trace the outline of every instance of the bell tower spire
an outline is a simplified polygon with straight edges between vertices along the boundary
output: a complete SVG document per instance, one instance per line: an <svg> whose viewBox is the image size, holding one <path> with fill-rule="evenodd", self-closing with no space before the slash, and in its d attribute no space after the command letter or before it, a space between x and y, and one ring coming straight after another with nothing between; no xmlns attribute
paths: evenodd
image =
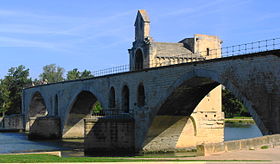
<svg viewBox="0 0 280 164"><path fill-rule="evenodd" d="M147 36L148 38L150 31L150 20L148 15L146 11L144 10L138 10L137 16L135 22L134 27L135 25L135 41L144 41Z"/></svg>

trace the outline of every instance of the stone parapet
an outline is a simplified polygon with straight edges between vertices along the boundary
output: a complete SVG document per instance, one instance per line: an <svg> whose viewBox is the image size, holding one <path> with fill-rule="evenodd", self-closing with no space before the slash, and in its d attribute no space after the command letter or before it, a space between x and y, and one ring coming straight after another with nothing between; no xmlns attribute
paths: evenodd
<svg viewBox="0 0 280 164"><path fill-rule="evenodd" d="M279 146L280 144L280 134L276 134L274 135L269 135L261 137L246 139L230 141L223 142L217 143L213 143L198 145L197 148L197 155L200 156L207 156L213 154L226 152L242 150L258 149L264 147L262 146L271 147Z"/></svg>
<svg viewBox="0 0 280 164"><path fill-rule="evenodd" d="M13 131L16 130L20 131L24 129L23 122L23 120L24 116L19 114L14 114L16 115L12 115L6 116L2 118L0 118L0 132L1 130L4 131L11 131L9 130Z"/></svg>

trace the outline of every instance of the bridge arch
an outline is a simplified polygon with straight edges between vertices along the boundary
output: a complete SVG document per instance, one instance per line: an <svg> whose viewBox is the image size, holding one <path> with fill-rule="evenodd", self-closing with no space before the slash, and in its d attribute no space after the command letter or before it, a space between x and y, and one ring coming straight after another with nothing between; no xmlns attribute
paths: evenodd
<svg viewBox="0 0 280 164"><path fill-rule="evenodd" d="M31 117L43 117L48 115L48 110L46 109L48 109L44 99L42 95L39 91L35 91L37 92L33 93L31 100L29 104L28 116Z"/></svg>
<svg viewBox="0 0 280 164"><path fill-rule="evenodd" d="M91 116L93 107L95 103L99 102L97 98L91 91L83 90L79 92L79 93L75 95L75 97L70 105L66 118L64 122L62 138L83 138L84 136L84 118L89 117Z"/></svg>
<svg viewBox="0 0 280 164"><path fill-rule="evenodd" d="M243 104L249 111L256 123L259 128L264 135L269 133L268 129L264 125L263 121L262 121L251 103L251 101L246 98L236 86L232 84L231 79L224 78L216 72L204 69L195 69L192 71L186 73L176 80L168 89L165 97L162 96L158 104L157 114L163 114L184 115L189 116L193 111L200 101L212 90L216 87L221 84L233 93L237 99L241 101ZM171 103L175 100L182 99L180 106L185 108L185 110L172 108L173 111L167 109L171 106L175 105ZM192 97L187 101L183 100L184 97ZM183 94L189 92L188 96ZM190 88L194 88L191 91ZM186 105L190 103L192 105Z"/></svg>
<svg viewBox="0 0 280 164"><path fill-rule="evenodd" d="M143 149L158 151L158 150L179 148L190 145L195 145L197 141L195 137L197 133L196 122L191 116L194 110L200 102L208 93L221 84L231 91L248 109L262 133L267 134L267 130L249 100L232 84L231 79L226 79L222 77L216 72L203 69L198 69L186 73L179 77L160 97L153 114L153 119L150 120L150 124L146 134L145 140L143 143ZM189 124L189 127L184 125ZM188 135L181 135L185 133ZM191 141L188 143L184 141ZM217 115L213 115L214 118ZM158 143L155 146L154 143Z"/></svg>

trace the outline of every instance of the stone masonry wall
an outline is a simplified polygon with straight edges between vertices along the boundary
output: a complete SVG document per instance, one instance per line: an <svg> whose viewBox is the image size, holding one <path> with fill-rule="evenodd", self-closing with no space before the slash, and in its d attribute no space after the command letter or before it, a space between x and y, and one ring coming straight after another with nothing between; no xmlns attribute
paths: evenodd
<svg viewBox="0 0 280 164"><path fill-rule="evenodd" d="M58 98L58 106L59 112L58 116L61 120L61 128L63 129L72 105L79 93L84 90L88 91L94 94L105 110L109 108L109 96L110 88L114 86L116 101L116 109L120 109L122 102L122 90L123 86L127 85L129 89L129 112L135 120L135 146L138 150L142 148L147 132L154 118L160 107L172 93L177 88L186 81L191 80L195 77L201 77L221 83L232 92L249 110L261 131L265 134L276 133L280 133L280 125L278 124L280 119L280 109L279 104L280 94L280 69L279 65L280 61L280 50L266 52L240 56L210 60L199 62L189 63L159 68L147 69L140 71L111 75L84 80L78 80L45 85L24 89L23 94L23 113L27 114L33 93L40 92L45 101L46 107L50 116L54 115L54 101L52 101L57 94ZM137 105L137 91L140 83L142 83L145 89L145 104L142 108ZM185 99L186 103L192 103ZM219 123L218 119L216 122Z"/></svg>
<svg viewBox="0 0 280 164"><path fill-rule="evenodd" d="M24 128L23 122L24 116L19 114L15 114L15 115L6 116L2 118L0 118L0 129L7 130L23 130Z"/></svg>
<svg viewBox="0 0 280 164"><path fill-rule="evenodd" d="M85 128L85 142L84 140L85 148L85 153L88 154L99 155L97 154L105 155L128 154L133 154L135 150L134 130L134 122L132 118L124 115L115 116L99 117L88 118L84 120Z"/></svg>
<svg viewBox="0 0 280 164"><path fill-rule="evenodd" d="M56 117L33 117L35 118L30 118L29 122L30 126L28 137L30 139L57 139L61 138L61 131L60 122L60 118Z"/></svg>

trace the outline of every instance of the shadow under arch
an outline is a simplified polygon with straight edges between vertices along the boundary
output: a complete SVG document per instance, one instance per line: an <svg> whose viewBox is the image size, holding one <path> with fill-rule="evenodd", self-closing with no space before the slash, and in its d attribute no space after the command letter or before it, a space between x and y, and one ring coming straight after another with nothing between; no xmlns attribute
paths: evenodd
<svg viewBox="0 0 280 164"><path fill-rule="evenodd" d="M92 114L92 110L94 105L98 102L97 98L92 92L83 90L77 94L73 101L70 105L70 107L68 111L69 112L66 116L64 123L62 135L62 138L84 138L84 118L90 117Z"/></svg>
<svg viewBox="0 0 280 164"><path fill-rule="evenodd" d="M178 108L175 115L178 114L188 114L193 112L194 108L202 99L204 97L212 90L217 86L221 84L231 91L232 94L239 100L243 103L243 104L249 111L254 120L261 131L263 135L269 134L269 130L265 127L263 122L260 118L253 106L253 105L250 100L249 100L239 91L237 87L236 87L231 83L231 79L224 79L217 73L216 72L204 69L195 69L191 72L186 73L178 79L168 88L167 93L167 98L161 98L161 101L159 103L159 108L157 109L158 113L165 113L164 108L160 109L162 106L168 104L170 100L170 97L173 97L176 92L180 94L176 96L182 96L182 93L186 91L187 90L193 86L197 92L196 91L195 97L198 97L197 98L192 105L184 105L183 111L178 111ZM185 101L185 104L188 104L188 101ZM189 84L191 87L188 87ZM197 93L201 92L201 94Z"/></svg>
<svg viewBox="0 0 280 164"><path fill-rule="evenodd" d="M38 134L38 130L39 130L41 125L43 125L40 123L42 119L43 120L47 119L48 115L48 109L43 96L42 95L39 91L37 91L33 93L29 106L28 112L26 116L26 120L25 129L28 133L28 139L43 139L45 138L39 135L41 134Z"/></svg>
<svg viewBox="0 0 280 164"><path fill-rule="evenodd" d="M184 127L183 122L184 117L189 117L193 112L196 107L203 98L212 90L221 84L231 91L243 104L247 108L263 134L267 134L268 131L265 127L262 121L259 117L249 100L231 83L230 79L224 79L215 72L203 69L200 69L191 71L186 73L175 81L167 90L166 96L161 97L156 109L152 115L153 120L150 120L150 124L143 147L145 148L148 144L158 136L165 135L170 132L174 134L167 135L173 139L169 141L169 149L174 149L179 138L179 135L182 131ZM158 126L156 130L155 131L155 126ZM170 130L175 127L177 129ZM168 133L168 129L170 129Z"/></svg>
<svg viewBox="0 0 280 164"><path fill-rule="evenodd" d="M28 116L29 117L43 117L47 115L48 113L47 109L46 104L43 97L39 91L36 91L33 95L31 101L29 105Z"/></svg>

